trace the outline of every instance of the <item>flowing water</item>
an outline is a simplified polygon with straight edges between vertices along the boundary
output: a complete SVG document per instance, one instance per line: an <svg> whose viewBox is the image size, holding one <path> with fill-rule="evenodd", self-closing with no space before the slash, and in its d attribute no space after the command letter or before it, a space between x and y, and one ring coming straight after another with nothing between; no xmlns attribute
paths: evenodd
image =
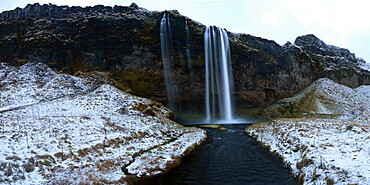
<svg viewBox="0 0 370 185"><path fill-rule="evenodd" d="M185 23L186 41L186 53L188 68L190 76L189 76L191 84L191 89L192 89L191 93L194 94L195 86L195 78L193 65L191 60L190 47L190 31L187 23L187 19L185 19Z"/></svg>
<svg viewBox="0 0 370 185"><path fill-rule="evenodd" d="M206 77L205 82L205 96L206 118L205 122L213 122L217 120L222 120L226 122L234 122L234 101L233 78L231 64L231 60L229 44L228 37L226 31L218 27L212 26L211 27L207 27L204 35L205 53L205 73ZM219 111L220 116L216 117ZM215 107L217 103L219 106Z"/></svg>
<svg viewBox="0 0 370 185"><path fill-rule="evenodd" d="M250 125L243 124L233 125L229 124L222 126L228 129L224 131L217 129L206 129L208 137L204 143L191 152L189 156L183 158L182 164L166 174L150 180L150 184L172 185L175 184L194 184L205 185L210 184L214 185L218 184L222 185L231 184L265 184L284 185L297 184L297 181L291 175L288 168L284 166L282 160L271 154L252 138L249 137L243 130Z"/></svg>
<svg viewBox="0 0 370 185"><path fill-rule="evenodd" d="M170 22L169 15L168 13L164 13L162 20L161 18L160 28L161 50L162 59L163 67L163 71L165 80L168 103L168 107L172 110L175 110L175 103L176 89L174 79L174 75L171 63L171 55L170 51L171 47L171 42L170 42L172 38L171 33L171 26Z"/></svg>

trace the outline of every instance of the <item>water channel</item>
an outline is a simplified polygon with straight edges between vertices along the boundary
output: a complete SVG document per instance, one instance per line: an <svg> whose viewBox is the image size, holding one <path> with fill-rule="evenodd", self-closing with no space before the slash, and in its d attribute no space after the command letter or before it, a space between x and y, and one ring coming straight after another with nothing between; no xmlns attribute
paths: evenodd
<svg viewBox="0 0 370 185"><path fill-rule="evenodd" d="M289 169L283 164L282 160L270 153L252 138L247 135L243 130L251 124L229 124L221 126L228 130L213 129L211 128L206 128L208 138L203 144L199 146L188 156L184 157L181 165L172 170L168 173L161 176L150 179L150 184L166 185L185 184L195 184L199 185L216 184L260 184L289 185L297 184L296 180L290 173Z"/></svg>

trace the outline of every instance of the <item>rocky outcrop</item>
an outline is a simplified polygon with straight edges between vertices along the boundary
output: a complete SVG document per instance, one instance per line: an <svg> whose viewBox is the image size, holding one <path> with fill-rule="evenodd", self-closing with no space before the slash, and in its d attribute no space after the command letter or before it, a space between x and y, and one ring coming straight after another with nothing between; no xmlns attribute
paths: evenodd
<svg viewBox="0 0 370 185"><path fill-rule="evenodd" d="M69 73L97 71L106 72L123 89L130 90L134 94L162 101L166 101L166 93L161 56L160 37L160 22L164 12L149 11L134 4L128 7L119 6L111 7L102 6L86 7L73 7L32 4L22 9L18 8L14 10L1 13L0 32L0 60L15 65L19 65L31 60L43 62L55 70L62 70ZM253 105L263 105L289 96L307 86L314 81L322 77L330 78L336 82L353 87L370 83L370 72L360 67L365 62L357 57L348 50L328 45L313 35L307 35L298 37L294 44L288 43L282 46L273 41L245 34L237 34L228 32L230 43L233 70L235 82L235 95L238 103ZM206 26L180 15L177 11L168 11L170 19L171 31L171 59L175 79L176 101L204 101L204 41L203 34ZM190 41L186 43L185 21L189 25ZM189 48L193 68L189 68L186 51ZM190 75L195 79L189 80Z"/></svg>
<svg viewBox="0 0 370 185"><path fill-rule="evenodd" d="M326 44L315 36L311 34L309 35L301 36L296 39L295 44L303 50L308 55L311 60L315 62L318 67L320 67L320 77L323 77L331 79L336 82L353 88L361 85L370 83L369 76L369 70L362 67L367 63L362 59L357 57L347 49L336 47L338 46L328 45Z"/></svg>
<svg viewBox="0 0 370 185"><path fill-rule="evenodd" d="M238 35L234 35L230 33L232 41L233 51L235 83L236 92L239 93L239 97L252 104L262 105L266 103L278 100L284 97L287 97L300 90L319 78L325 77L331 79L336 82L352 87L356 87L362 84L370 84L370 71L362 68L365 63L362 59L356 58L354 54L349 52L349 50L340 48L335 46L328 45L313 35L307 35L298 37L293 45L291 42L281 46L272 41L242 34Z"/></svg>

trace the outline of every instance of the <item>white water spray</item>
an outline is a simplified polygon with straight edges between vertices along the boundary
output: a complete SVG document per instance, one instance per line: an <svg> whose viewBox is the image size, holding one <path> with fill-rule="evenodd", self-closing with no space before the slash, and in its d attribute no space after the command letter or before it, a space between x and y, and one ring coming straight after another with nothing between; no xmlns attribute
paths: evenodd
<svg viewBox="0 0 370 185"><path fill-rule="evenodd" d="M161 51L163 66L166 88L168 103L168 107L172 110L176 109L175 108L175 95L176 95L174 79L174 74L172 70L171 61L170 49L171 33L171 27L170 23L169 14L168 13L164 13L162 20L161 18L160 31L161 47Z"/></svg>
<svg viewBox="0 0 370 185"><path fill-rule="evenodd" d="M206 77L205 88L205 96L206 118L205 122L209 123L212 122L218 122L220 121L230 123L235 122L234 117L234 97L233 78L231 66L231 60L229 44L227 32L222 29L214 26L210 27L207 27L204 35L205 49L205 73ZM218 103L218 109L216 108ZM216 114L219 113L219 116Z"/></svg>
<svg viewBox="0 0 370 185"><path fill-rule="evenodd" d="M189 28L187 23L187 19L185 19L185 24L186 40L186 51L187 61L188 67L187 65L190 75L190 79L192 92L194 95L195 85L195 78L194 71L191 59L190 50L190 33Z"/></svg>

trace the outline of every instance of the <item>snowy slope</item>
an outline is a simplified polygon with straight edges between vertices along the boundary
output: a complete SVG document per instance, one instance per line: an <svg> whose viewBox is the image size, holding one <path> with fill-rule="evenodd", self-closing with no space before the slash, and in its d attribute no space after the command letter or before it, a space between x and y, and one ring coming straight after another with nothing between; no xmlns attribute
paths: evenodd
<svg viewBox="0 0 370 185"><path fill-rule="evenodd" d="M171 167L178 165L180 157L189 153L195 146L200 144L206 137L206 133L202 130L197 128L186 128L170 120L171 111L159 103L125 93L109 85L101 85L97 88L91 88L84 79L62 74L57 74L42 64L30 63L17 68L2 63L0 70L1 95L0 104L0 183L39 184L117 183L128 184L135 182L139 177L149 177L167 171Z"/></svg>
<svg viewBox="0 0 370 185"><path fill-rule="evenodd" d="M1 62L0 67L0 89L2 93L0 95L0 111L8 109L36 103L40 102L42 100L47 100L67 95L82 93L86 91L88 87L83 85L83 80L69 75L58 75L44 64L40 63L28 63L18 68L13 67Z"/></svg>
<svg viewBox="0 0 370 185"><path fill-rule="evenodd" d="M281 100L277 105L269 107L271 111L275 111L288 112L288 114L307 113L302 115L308 118L309 114L312 118L288 119L277 119L269 122L256 124L249 127L245 130L249 135L254 137L272 152L282 157L284 161L291 169L294 176L299 180L300 184L370 184L370 91L370 86L361 86L355 89L344 86L327 79L320 79L299 93L292 97ZM319 114L331 115L332 119L319 119L316 117L324 117ZM278 109L281 105L286 108Z"/></svg>
<svg viewBox="0 0 370 185"><path fill-rule="evenodd" d="M359 63L359 67L365 70L370 71L370 63L363 62L365 63Z"/></svg>
<svg viewBox="0 0 370 185"><path fill-rule="evenodd" d="M305 114L322 114L359 116L357 115L365 116L370 114L370 85L363 85L355 89L336 83L331 80L323 78L316 81L306 88L292 97L283 99L277 103L268 107L264 111L264 113L273 117L299 117Z"/></svg>

